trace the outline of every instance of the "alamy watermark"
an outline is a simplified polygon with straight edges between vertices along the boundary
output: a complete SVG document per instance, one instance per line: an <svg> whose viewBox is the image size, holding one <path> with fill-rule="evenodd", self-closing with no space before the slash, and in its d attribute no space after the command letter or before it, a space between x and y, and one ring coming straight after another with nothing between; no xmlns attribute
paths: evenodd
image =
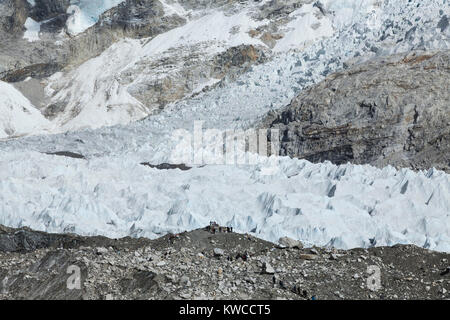
<svg viewBox="0 0 450 320"><path fill-rule="evenodd" d="M279 155L280 149L280 137L278 129L234 129L224 130L203 128L203 121L195 121L194 124L193 132L183 129L175 130L171 136L176 145L171 154L170 161L174 163L187 163L197 165L255 165L267 160L267 157L274 159Z"/></svg>
<svg viewBox="0 0 450 320"><path fill-rule="evenodd" d="M367 279L367 286L369 290L373 291L377 291L381 289L382 288L381 281L381 268L375 265L371 265L367 267L367 272L369 275Z"/></svg>
<svg viewBox="0 0 450 320"><path fill-rule="evenodd" d="M81 270L79 266L75 265L70 265L67 269L67 274L70 274L66 282L67 289L72 290L80 290L81 288Z"/></svg>

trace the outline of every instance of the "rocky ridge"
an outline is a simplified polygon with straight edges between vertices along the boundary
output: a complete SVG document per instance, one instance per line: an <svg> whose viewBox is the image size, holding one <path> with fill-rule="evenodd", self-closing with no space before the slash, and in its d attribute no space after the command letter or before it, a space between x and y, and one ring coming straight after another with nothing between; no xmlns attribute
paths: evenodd
<svg viewBox="0 0 450 320"><path fill-rule="evenodd" d="M34 104L38 100L37 106L49 120L63 113L62 123L66 123L67 113L72 117L78 115L85 102L79 102L73 107L65 107L71 103L71 94L61 93L64 98L49 99L68 86L67 82L56 83L49 82L47 78L59 71L66 72L101 54L112 45L125 39L143 39L142 46L156 37L209 14L215 10L226 15L235 15L250 8L252 17L262 25L249 33L251 37L261 42L261 46L245 45L232 45L222 52L206 54L205 49L212 44L193 45L180 48L176 48L158 58L145 58L132 69L125 70L124 74L115 74L110 77L121 78L121 85L125 85L136 80L137 69L146 75L139 77L139 82L129 89L130 94L145 106L142 113L130 119L141 118L155 109L160 109L168 104L190 96L210 87L204 83L214 84L225 78L233 80L238 75L246 72L251 65L264 62L277 40L284 36L278 32L279 28L290 21L289 14L309 1L274 1L259 7L258 3L241 3L237 1L147 1L127 0L100 15L97 23L80 34L72 35L68 32L66 24L71 15L68 11L70 0L36 1L33 7L26 0L6 1L0 9L1 20L0 29L0 81L15 83ZM23 38L26 17L40 23L39 39L31 42ZM37 90L31 88L23 81L31 78L39 80L41 88ZM28 90L40 92L39 97L27 94ZM51 90L51 96L42 89L48 86ZM172 8L178 4L178 11ZM140 110L139 104L133 107Z"/></svg>

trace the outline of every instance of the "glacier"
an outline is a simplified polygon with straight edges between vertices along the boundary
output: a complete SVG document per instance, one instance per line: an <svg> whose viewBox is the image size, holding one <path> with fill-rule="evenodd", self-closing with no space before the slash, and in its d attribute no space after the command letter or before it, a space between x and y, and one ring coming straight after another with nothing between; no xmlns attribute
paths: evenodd
<svg viewBox="0 0 450 320"><path fill-rule="evenodd" d="M132 156L93 158L89 160L66 158L34 152L23 151L2 156L0 162L2 169L0 176L0 224L18 227L25 226L50 232L70 232L85 235L103 235L115 238L126 236L155 238L169 232L175 233L202 227L214 220L221 224L232 226L236 231L250 233L275 243L281 236L289 236L302 241L307 245L335 246L341 248L366 247L373 245L393 245L399 243L409 243L435 250L450 252L450 175L432 169L427 172L414 172L408 169L397 170L391 167L379 169L368 166L321 164L312 164L306 161L287 158L277 159L277 170L268 175L263 169L273 167L273 161L266 159L255 165L211 165L195 167L188 171L155 169L140 165Z"/></svg>
<svg viewBox="0 0 450 320"><path fill-rule="evenodd" d="M448 0L412 1L328 1L321 2L326 11L334 13L322 23L316 34L302 34L301 30L317 22L311 11L292 13L293 21L286 26L287 37L275 47L276 54L266 63L252 67L250 71L232 82L226 79L213 89L172 104L157 114L144 118L145 109L129 93L121 78L122 72L129 72L141 58L169 52L175 47L205 41L201 32L196 37L167 44L163 35L148 42L128 39L118 42L102 54L68 73L53 75L47 90L59 85L65 88L54 96L55 100L70 96L70 103L87 105L86 112L78 119L60 119L68 132L42 136L42 131L27 130L36 135L0 141L0 224L15 227L25 226L50 232L72 232L84 235L103 235L115 238L125 236L154 238L169 232L179 232L205 226L211 220L274 242L285 235L302 241L307 245L321 245L342 248L365 247L408 243L435 250L450 252L450 178L448 174L434 169L418 172L407 169L379 168L349 164L337 166L330 163L313 164L303 160L284 158L260 158L256 165L210 165L195 167L188 171L155 169L142 166L141 162L159 163L170 162L177 145L172 133L179 129L192 130L194 121L203 120L206 127L222 130L251 127L269 111L286 106L301 90L324 79L327 75L342 68L344 63L359 62L372 57L417 50L450 49L449 30L441 33L436 27L442 10L449 11ZM112 121L105 120L102 108L109 104L133 105L136 115L113 113ZM213 49L220 50L237 42L246 44L250 39L239 33L233 37L221 39ZM44 153L64 150L81 153L87 159L73 159ZM405 34L413 28L420 37L404 38ZM244 26L250 24L242 14L238 23ZM201 27L195 20L183 28ZM277 169L271 174L266 174L275 161ZM220 17L220 13L212 13L202 18ZM106 101L100 92L111 92ZM95 92L91 84L103 86ZM26 100L21 104L31 108Z"/></svg>

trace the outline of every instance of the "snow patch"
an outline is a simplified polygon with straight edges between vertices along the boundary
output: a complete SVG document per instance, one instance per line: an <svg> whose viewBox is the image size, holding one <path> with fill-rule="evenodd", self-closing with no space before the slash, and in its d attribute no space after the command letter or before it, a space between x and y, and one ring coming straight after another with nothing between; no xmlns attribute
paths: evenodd
<svg viewBox="0 0 450 320"><path fill-rule="evenodd" d="M36 22L32 18L28 17L24 25L26 29L25 33L24 34L24 39L27 39L29 42L38 41L40 40L39 36L40 28L40 23Z"/></svg>
<svg viewBox="0 0 450 320"><path fill-rule="evenodd" d="M113 45L99 56L87 61L78 68L65 75L58 73L50 77L46 91L52 98L53 103L66 105L65 109L67 112L57 117L53 122L59 125L59 130L66 131L85 127L96 128L117 124L125 124L143 118L147 113L144 106L129 94L126 85L122 85L120 79L116 76L130 64L141 50L140 41L136 40L124 40ZM65 97L72 97L68 102Z"/></svg>
<svg viewBox="0 0 450 320"><path fill-rule="evenodd" d="M159 1L164 7L165 16L177 15L180 16L186 17L189 13L189 11L186 11L178 2L178 1L169 0L163 1L165 0L159 0Z"/></svg>
<svg viewBox="0 0 450 320"><path fill-rule="evenodd" d="M285 36L278 42L274 48L274 51L286 51L292 49L299 49L312 43L319 39L324 38L331 37L334 32L332 21L327 17L321 14L320 10L312 4L308 4L295 11L290 15L293 20L285 26Z"/></svg>
<svg viewBox="0 0 450 320"><path fill-rule="evenodd" d="M260 40L252 38L247 32L265 23L253 20L248 14L248 10L245 10L233 15L226 15L221 11L216 11L191 21L184 25L157 36L153 39L145 46L144 51L147 56L155 56L174 48L179 48L198 45L202 43L209 43L206 49L208 54L217 53L224 51L229 47L238 46L242 44L253 45L264 45Z"/></svg>
<svg viewBox="0 0 450 320"><path fill-rule="evenodd" d="M27 134L32 132L37 133L49 128L49 123L39 111L31 103L28 99L27 99L13 86L7 83L0 81L0 139Z"/></svg>

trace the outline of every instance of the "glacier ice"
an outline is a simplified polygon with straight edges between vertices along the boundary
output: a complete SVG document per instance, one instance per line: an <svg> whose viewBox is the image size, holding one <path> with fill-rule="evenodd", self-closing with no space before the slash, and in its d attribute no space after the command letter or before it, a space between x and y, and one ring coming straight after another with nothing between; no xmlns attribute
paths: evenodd
<svg viewBox="0 0 450 320"><path fill-rule="evenodd" d="M70 5L66 13L70 15L68 19L66 24L68 33L72 35L76 35L84 31L95 24L98 20L100 15L106 11L116 6L125 0L70 0L71 7Z"/></svg>
<svg viewBox="0 0 450 320"><path fill-rule="evenodd" d="M51 232L73 232L85 235L105 235L110 237L139 236L154 238L168 232L179 232L205 226L211 219L242 232L251 232L260 237L274 242L284 235L298 239L309 245L334 245L342 248L367 247L375 240L377 245L393 245L397 243L411 243L432 249L450 252L450 176L441 171L415 172L408 169L397 170L391 167L382 169L348 164L337 166L330 163L312 164L306 161L287 158L278 159L279 170L271 175L263 174L263 168L273 165L266 158L256 165L209 165L185 171L175 170L160 170L143 166L131 156L93 158L88 161L24 151L2 155L0 162L0 224L17 227L24 226ZM402 188L406 182L409 186L405 192ZM330 194L331 187L336 191Z"/></svg>
<svg viewBox="0 0 450 320"><path fill-rule="evenodd" d="M449 30L442 32L436 28L442 10L448 7L448 0L412 1L323 1L324 8L332 13L329 17L334 29L332 34L325 29L311 42L294 49L291 45L301 37L302 22L294 20L285 32L294 32L285 44L289 51L282 50L266 63L256 66L233 82L225 81L215 89L171 105L157 114L133 123L101 128L94 130L87 127L89 111L80 122L85 129L56 135L38 135L0 142L0 224L17 227L26 226L51 232L74 232L87 235L100 234L112 237L130 236L145 236L153 238L168 232L177 232L204 226L213 220L233 226L237 231L254 233L267 240L276 241L283 235L301 240L308 245L331 245L344 248L410 243L432 249L450 252L450 180L448 174L432 169L427 172L353 165L312 164L306 161L286 158L277 158L278 170L272 170L273 159L263 157L260 164L239 166L211 165L186 171L152 169L138 164L145 161L156 163L169 162L176 144L171 138L174 130L181 129L191 130L195 120L204 120L205 127L223 130L250 127L270 110L285 106L304 88L320 81L328 74L341 68L346 61L419 49L449 49ZM101 96L82 86L94 83L106 85L118 94L117 99L138 104L124 91L120 91L120 72L132 62L135 54L139 59L145 50L137 41L128 39L117 44L103 54L109 58L101 61L102 55L71 72L54 76L55 83L74 84L73 88L64 86L72 95L76 92L88 92L86 99L102 105ZM107 80L98 71L84 78L82 68L99 70L106 60L118 67ZM41 153L68 150L86 155L87 161L48 155ZM404 38L413 25L419 37ZM146 54L164 47L162 42Z"/></svg>
<svg viewBox="0 0 450 320"><path fill-rule="evenodd" d="M26 21L25 20L24 28L25 26L26 30L24 33L24 39L26 39L31 42L40 40L39 35L39 34L41 26L39 22L34 21L32 18L28 17Z"/></svg>

